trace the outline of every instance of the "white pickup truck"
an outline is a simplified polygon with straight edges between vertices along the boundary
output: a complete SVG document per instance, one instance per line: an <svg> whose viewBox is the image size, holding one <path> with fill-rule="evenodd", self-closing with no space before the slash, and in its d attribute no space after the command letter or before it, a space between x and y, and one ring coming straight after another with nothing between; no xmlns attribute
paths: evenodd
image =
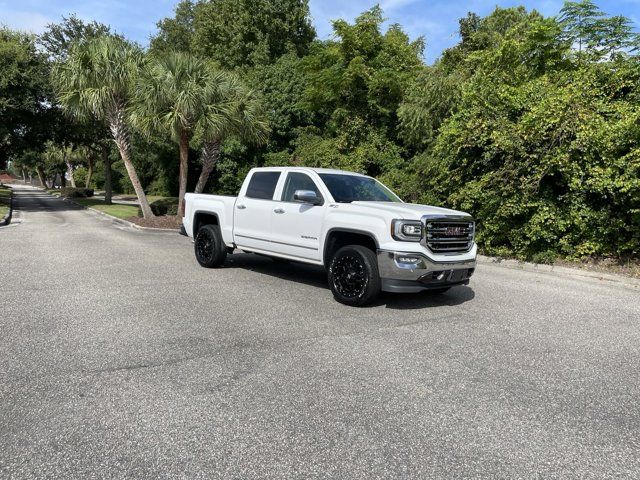
<svg viewBox="0 0 640 480"><path fill-rule="evenodd" d="M187 194L183 225L185 233L194 240L196 260L204 267L218 267L223 265L227 254L237 249L275 258L324 266L328 273L329 286L336 300L347 305L362 306L372 301L381 292L416 292L427 290L441 293L456 285L468 284L476 264L477 247L474 241L475 223L471 216L463 212L423 205L405 203L388 188L371 177L345 171L297 167L253 168L248 174L237 197L202 194Z"/></svg>

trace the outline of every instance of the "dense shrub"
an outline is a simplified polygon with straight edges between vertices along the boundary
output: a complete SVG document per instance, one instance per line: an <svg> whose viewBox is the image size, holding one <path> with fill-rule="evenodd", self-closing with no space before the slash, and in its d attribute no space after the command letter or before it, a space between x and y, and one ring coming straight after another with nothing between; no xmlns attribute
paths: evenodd
<svg viewBox="0 0 640 480"><path fill-rule="evenodd" d="M178 199L175 197L169 197L167 198L160 199L150 203L151 208L153 213L157 216L170 215L174 216L178 214ZM142 212L141 209L138 209L138 216L142 216Z"/></svg>
<svg viewBox="0 0 640 480"><path fill-rule="evenodd" d="M88 171L86 167L82 166L75 168L73 174L76 185L86 185L86 178L87 180Z"/></svg>
<svg viewBox="0 0 640 480"><path fill-rule="evenodd" d="M433 68L455 73L461 83L460 96L451 96L439 78L431 83L418 83L401 110L403 136L424 149L393 181L411 185L414 193L407 192L411 200L448 206L470 212L478 219L478 242L485 252L549 263L557 257L638 257L640 252L640 64L637 58L621 52L603 58L601 49L587 50L577 55L563 39L567 27L520 9L497 9L456 47L456 56L447 55ZM455 106L434 114L442 116L438 121L420 116L434 113L420 106L422 97L431 98L442 94L444 103L453 101ZM488 29L492 22L500 19L504 28L498 31ZM433 138L422 146L415 142L418 138Z"/></svg>
<svg viewBox="0 0 640 480"><path fill-rule="evenodd" d="M4 206L5 207L9 207L11 204L12 190L9 188L2 186L0 186L0 207ZM2 215L0 215L1 219Z"/></svg>
<svg viewBox="0 0 640 480"><path fill-rule="evenodd" d="M84 198L93 197L95 191L91 188L84 188L62 187L60 191L61 196L65 198Z"/></svg>

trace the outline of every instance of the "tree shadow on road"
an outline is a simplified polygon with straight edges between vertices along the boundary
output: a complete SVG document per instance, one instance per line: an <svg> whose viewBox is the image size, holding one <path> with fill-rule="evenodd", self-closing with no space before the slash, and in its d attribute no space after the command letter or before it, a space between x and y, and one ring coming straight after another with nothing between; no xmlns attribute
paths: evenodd
<svg viewBox="0 0 640 480"><path fill-rule="evenodd" d="M240 268L275 277L287 281L304 284L326 290L327 294L331 295L327 281L326 271L322 267L293 262L287 262L281 263L260 255L244 253L236 253L228 256L224 268ZM378 299L366 308L373 308L383 306L390 309L404 310L417 309L441 306L456 306L471 300L476 296L473 289L467 286L452 287L446 294L437 294L426 292L408 294L383 292Z"/></svg>
<svg viewBox="0 0 640 480"><path fill-rule="evenodd" d="M44 191L36 189L20 189L16 188L14 191L14 210L30 212L53 212L75 210L82 210L84 207L68 201L55 197Z"/></svg>

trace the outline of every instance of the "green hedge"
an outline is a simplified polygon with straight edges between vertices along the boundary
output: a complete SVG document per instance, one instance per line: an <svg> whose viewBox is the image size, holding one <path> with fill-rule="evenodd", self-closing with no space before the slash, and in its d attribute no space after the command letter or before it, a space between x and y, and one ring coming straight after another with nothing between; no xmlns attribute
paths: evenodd
<svg viewBox="0 0 640 480"><path fill-rule="evenodd" d="M174 216L178 214L178 198L174 197L168 197L166 198L160 199L150 203L151 209L155 216L159 216L170 215ZM138 216L142 216L142 212L141 209L138 209Z"/></svg>
<svg viewBox="0 0 640 480"><path fill-rule="evenodd" d="M68 198L86 198L93 197L94 193L94 190L90 188L82 188L64 187L60 189L60 193L61 197Z"/></svg>

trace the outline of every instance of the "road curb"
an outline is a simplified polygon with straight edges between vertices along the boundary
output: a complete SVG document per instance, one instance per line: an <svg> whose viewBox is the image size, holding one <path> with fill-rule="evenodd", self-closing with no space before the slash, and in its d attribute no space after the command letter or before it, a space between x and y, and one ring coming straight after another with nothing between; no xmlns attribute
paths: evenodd
<svg viewBox="0 0 640 480"><path fill-rule="evenodd" d="M478 255L477 260L479 264L486 264L506 268L526 271L534 273L543 273L558 276L584 278L622 284L636 288L640 288L640 280L622 275L594 271L562 266L539 264L510 259L505 259L497 257L491 257L482 255Z"/></svg>

